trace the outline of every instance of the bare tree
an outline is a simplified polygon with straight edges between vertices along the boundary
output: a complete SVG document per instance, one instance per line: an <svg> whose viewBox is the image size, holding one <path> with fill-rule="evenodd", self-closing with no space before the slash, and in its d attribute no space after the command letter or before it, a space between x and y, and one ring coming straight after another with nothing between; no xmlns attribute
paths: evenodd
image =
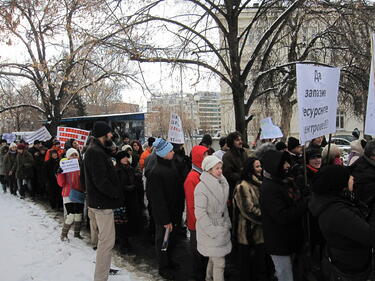
<svg viewBox="0 0 375 281"><path fill-rule="evenodd" d="M0 65L0 77L12 77L18 79L17 86L19 87L27 81L33 83L39 97L22 104L16 104L0 108L0 112L12 109L24 107L33 108L41 113L48 122L49 129L54 134L61 118L67 111L72 103L82 91L100 81L111 77L122 76L126 73L126 63L122 63L121 58L111 55L110 50L100 48L97 41L90 36L91 32L104 34L108 28L106 24L106 15L102 0L48 0L42 1L20 0L13 0L0 2L0 35L7 39L7 43L23 46L26 57L25 61L20 62L19 58L14 57L6 58L1 56Z"/></svg>

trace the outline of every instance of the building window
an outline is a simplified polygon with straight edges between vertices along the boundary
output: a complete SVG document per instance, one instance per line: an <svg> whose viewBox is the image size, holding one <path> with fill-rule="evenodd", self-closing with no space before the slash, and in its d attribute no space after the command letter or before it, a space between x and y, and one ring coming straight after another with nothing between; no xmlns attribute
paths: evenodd
<svg viewBox="0 0 375 281"><path fill-rule="evenodd" d="M338 129L342 129L346 128L343 126L345 125L344 122L345 112L341 110L337 110L336 124L336 128Z"/></svg>

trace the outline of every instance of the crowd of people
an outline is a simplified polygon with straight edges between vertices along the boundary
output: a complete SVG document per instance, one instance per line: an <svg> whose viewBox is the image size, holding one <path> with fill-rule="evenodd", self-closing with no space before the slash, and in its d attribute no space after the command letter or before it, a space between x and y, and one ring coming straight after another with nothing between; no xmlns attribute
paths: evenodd
<svg viewBox="0 0 375 281"><path fill-rule="evenodd" d="M240 281L347 280L369 281L372 273L372 250L375 245L375 204L375 141L354 140L346 167L342 158L340 149L333 144L327 145L323 136L315 139L303 147L297 138L289 137L286 142L270 140L259 142L251 149L244 143L240 133L234 132L220 139L220 149L215 151L212 146L212 138L208 135L186 155L182 144L171 143L161 138L149 137L143 146L138 140L131 141L128 135L123 135L121 143L115 145L111 128L104 122L96 122L87 145L82 148L74 138L66 142L63 148L55 138L47 142L34 141L31 147L23 141L8 144L5 140L1 140L0 157L0 177L3 190L21 198L37 196L47 198L52 209L66 209L60 240L69 241L69 230L74 227L74 238L82 239L81 232L85 202L88 208L91 241L97 253L94 281L106 281L109 275L112 249L117 244L120 252L125 254L132 251L131 238L146 230L154 237L159 273L164 279L175 280L175 273L181 265L173 258L178 236L189 231L191 263L189 280L224 281L228 260L236 260ZM79 162L79 170L64 172L61 162L75 159Z"/></svg>

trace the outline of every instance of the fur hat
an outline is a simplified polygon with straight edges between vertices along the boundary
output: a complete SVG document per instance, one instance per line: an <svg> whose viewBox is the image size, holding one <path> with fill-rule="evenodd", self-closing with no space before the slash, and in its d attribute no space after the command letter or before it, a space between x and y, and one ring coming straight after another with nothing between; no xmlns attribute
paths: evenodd
<svg viewBox="0 0 375 281"><path fill-rule="evenodd" d="M129 158L129 160L133 158L132 157L127 151L122 150L120 151L117 153L116 152L115 158L117 162L118 162L122 161L120 160L126 157L127 158Z"/></svg>
<svg viewBox="0 0 375 281"><path fill-rule="evenodd" d="M154 148L155 146L155 151L158 156L161 157L165 157L169 152L173 150L173 145L169 142L161 138L157 138L153 144Z"/></svg>
<svg viewBox="0 0 375 281"><path fill-rule="evenodd" d="M74 148L71 148L67 150L66 155L67 158L70 158L72 154L76 154L79 155L78 151Z"/></svg>
<svg viewBox="0 0 375 281"><path fill-rule="evenodd" d="M280 151L288 148L287 147L287 146L284 142L280 141L278 142L277 142L275 146L276 148L276 150Z"/></svg>
<svg viewBox="0 0 375 281"><path fill-rule="evenodd" d="M301 145L298 139L297 139L293 137L289 137L287 145L288 146L288 150L290 151L297 147Z"/></svg>
<svg viewBox="0 0 375 281"><path fill-rule="evenodd" d="M121 148L122 151L125 151L129 149L132 151L133 151L132 147L129 145L123 145Z"/></svg>
<svg viewBox="0 0 375 281"><path fill-rule="evenodd" d="M215 156L211 155L204 157L202 164L202 168L204 171L208 171L212 168L218 163L222 163L222 161L218 158Z"/></svg>
<svg viewBox="0 0 375 281"><path fill-rule="evenodd" d="M106 122L102 121L99 121L95 123L94 126L92 133L92 135L96 138L98 138L107 135L112 130L111 128Z"/></svg>

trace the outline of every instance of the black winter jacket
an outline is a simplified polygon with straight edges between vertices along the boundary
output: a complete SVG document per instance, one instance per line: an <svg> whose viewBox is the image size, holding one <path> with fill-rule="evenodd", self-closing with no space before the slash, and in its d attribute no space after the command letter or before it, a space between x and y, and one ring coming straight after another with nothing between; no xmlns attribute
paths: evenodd
<svg viewBox="0 0 375 281"><path fill-rule="evenodd" d="M352 174L355 180L355 184L354 186L358 199L366 203L372 200L375 196L375 161L370 159L366 156L362 156L353 164L352 169Z"/></svg>
<svg viewBox="0 0 375 281"><path fill-rule="evenodd" d="M307 212L307 199L299 199L295 196L291 185L283 182L280 178L279 170L283 153L279 151L268 151L263 159L263 166L265 170L265 176L261 186L260 204L262 216L264 239L266 248L269 254L274 255L289 255L300 251L303 240L302 218Z"/></svg>
<svg viewBox="0 0 375 281"><path fill-rule="evenodd" d="M111 158L111 151L103 146L97 139L94 139L89 146L85 154L84 161L84 171L88 206L92 208L101 209L112 209L122 207L124 199L123 194L116 171Z"/></svg>
<svg viewBox="0 0 375 281"><path fill-rule="evenodd" d="M235 186L239 183L241 179L241 175L247 159L248 158L246 152L243 148L232 148L224 154L222 159L223 163L223 174L227 180L230 188L230 198L232 198L233 193Z"/></svg>
<svg viewBox="0 0 375 281"><path fill-rule="evenodd" d="M172 160L166 160L158 156L157 157L157 163L149 173L147 177L148 187L147 193L151 203L152 213L155 223L159 225L166 225L170 223L177 223L178 212L177 211L178 200L179 176L178 172Z"/></svg>
<svg viewBox="0 0 375 281"><path fill-rule="evenodd" d="M370 265L371 259L371 247L375 247L375 213L372 212L367 223L366 216L355 203L343 196L323 195L314 194L310 202L309 207L313 215L319 218L319 223L322 233L326 240L331 259L336 266L345 273L358 273L362 272Z"/></svg>

